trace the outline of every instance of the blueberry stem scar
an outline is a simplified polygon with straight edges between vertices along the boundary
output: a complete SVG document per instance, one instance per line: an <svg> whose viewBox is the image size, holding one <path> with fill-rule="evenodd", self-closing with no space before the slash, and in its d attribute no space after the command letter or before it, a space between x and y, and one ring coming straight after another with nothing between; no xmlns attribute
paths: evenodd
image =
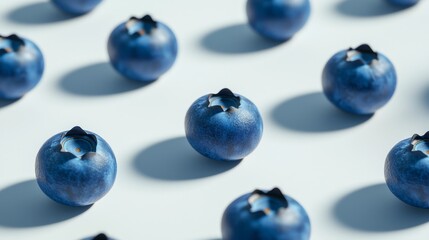
<svg viewBox="0 0 429 240"><path fill-rule="evenodd" d="M254 213L262 212L266 215L270 215L272 213L276 213L283 209L288 208L289 204L287 200L279 188L277 187L267 192L258 189L254 190L250 196L249 195L248 202L250 207L250 211Z"/></svg>
<svg viewBox="0 0 429 240"><path fill-rule="evenodd" d="M368 44L363 44L354 49L353 48L349 48L346 55L346 61L351 62L359 62L364 65L370 65L374 62L372 61L377 61L379 58L378 53L374 51L373 50Z"/></svg>
<svg viewBox="0 0 429 240"><path fill-rule="evenodd" d="M25 45L26 45L24 40L15 34L12 34L8 36L4 36L0 35L0 56L4 55L5 54L13 52L17 52L19 51L21 47L25 47Z"/></svg>
<svg viewBox="0 0 429 240"><path fill-rule="evenodd" d="M92 152L96 152L97 143L97 139L93 134L89 134L77 125L69 131L64 134L61 139L61 148L62 146L61 152L65 152L73 154L74 156L82 158L86 154Z"/></svg>
<svg viewBox="0 0 429 240"><path fill-rule="evenodd" d="M411 139L412 151L419 151L427 155L429 155L429 131L422 136L418 135L419 134L414 134Z"/></svg>
<svg viewBox="0 0 429 240"><path fill-rule="evenodd" d="M133 36L142 36L146 34L151 34L152 31L158 27L158 22L154 20L153 19L150 15L146 15L141 18L138 18L134 16L129 19L126 23L126 25L125 25L127 29L129 34Z"/></svg>
<svg viewBox="0 0 429 240"><path fill-rule="evenodd" d="M208 107L219 107L224 111L229 111L233 108L239 109L240 105L241 105L240 100L241 100L239 96L234 95L234 93L230 90L227 88L223 88L219 93L215 94L211 94L208 96L208 100L209 104Z"/></svg>
<svg viewBox="0 0 429 240"><path fill-rule="evenodd" d="M92 239L93 240L108 240L108 238L106 234L102 233L99 234Z"/></svg>

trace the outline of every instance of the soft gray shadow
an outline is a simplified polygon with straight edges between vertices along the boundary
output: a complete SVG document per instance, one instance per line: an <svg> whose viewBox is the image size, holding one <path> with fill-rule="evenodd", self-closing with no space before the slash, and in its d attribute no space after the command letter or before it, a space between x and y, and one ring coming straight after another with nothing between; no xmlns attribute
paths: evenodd
<svg viewBox="0 0 429 240"><path fill-rule="evenodd" d="M228 54L239 54L260 51L278 46L281 42L272 41L261 37L251 29L251 27L247 24L236 24L214 30L203 37L201 41L201 45L208 50L219 53Z"/></svg>
<svg viewBox="0 0 429 240"><path fill-rule="evenodd" d="M147 83L129 80L122 77L117 73L109 63L104 62L89 65L72 71L63 76L59 83L60 87L66 91L73 94L91 96L98 96L116 94L132 91L149 85L154 82Z"/></svg>
<svg viewBox="0 0 429 240"><path fill-rule="evenodd" d="M373 115L355 115L344 112L338 109L327 100L323 93L319 92L315 92L292 98L282 102L273 109L271 115L274 121L281 126L287 128L298 131L309 132L320 132L333 131L345 129L361 124L370 119Z"/></svg>
<svg viewBox="0 0 429 240"><path fill-rule="evenodd" d="M12 185L0 190L0 226L15 228L25 228L41 226L57 223L78 216L90 208L91 207L70 207L59 204L49 199L39 188L35 180L28 180Z"/></svg>
<svg viewBox="0 0 429 240"><path fill-rule="evenodd" d="M12 100L8 100L0 99L0 108L3 108L13 104L19 100L20 99Z"/></svg>
<svg viewBox="0 0 429 240"><path fill-rule="evenodd" d="M390 4L385 0L340 0L336 6L336 9L341 13L345 15L356 17L373 17L392 14L403 10L407 8L395 6Z"/></svg>
<svg viewBox="0 0 429 240"><path fill-rule="evenodd" d="M421 87L423 88L422 95L423 103L426 107L427 108L429 109L429 86L425 86L427 87ZM428 80L429 82L429 79Z"/></svg>
<svg viewBox="0 0 429 240"><path fill-rule="evenodd" d="M136 156L133 163L136 170L140 173L148 177L164 180L186 180L197 179L212 176L229 170L238 165L241 161L235 161L229 162L212 160L204 157L198 153L190 146L185 137L177 137L160 142L150 146L139 153Z"/></svg>
<svg viewBox="0 0 429 240"><path fill-rule="evenodd" d="M392 231L410 228L429 222L429 210L412 207L402 202L393 195L385 184L376 184L353 191L340 199L334 206L333 213L338 220L345 225L352 228L364 231L379 232Z"/></svg>
<svg viewBox="0 0 429 240"><path fill-rule="evenodd" d="M22 6L10 12L7 17L12 21L23 24L45 24L58 22L68 20L76 17L77 16L67 14L62 12L55 7L51 2L47 1L45 2L38 2L27 5Z"/></svg>

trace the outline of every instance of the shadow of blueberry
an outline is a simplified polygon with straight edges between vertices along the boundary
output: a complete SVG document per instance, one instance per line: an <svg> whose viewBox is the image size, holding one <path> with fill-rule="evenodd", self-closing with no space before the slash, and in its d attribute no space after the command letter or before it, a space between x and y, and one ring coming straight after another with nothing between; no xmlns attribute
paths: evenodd
<svg viewBox="0 0 429 240"><path fill-rule="evenodd" d="M363 123L370 119L373 115L355 115L344 112L338 109L327 100L323 93L319 92L315 92L313 93L305 94L285 100L276 106L271 112L271 116L275 123L285 128L297 131L310 132L318 132L335 131L350 128Z"/></svg>
<svg viewBox="0 0 429 240"><path fill-rule="evenodd" d="M117 73L109 63L96 63L76 69L68 73L60 79L59 86L64 90L73 94L87 96L99 96L117 94L132 91L152 84L153 82L146 83L125 79Z"/></svg>
<svg viewBox="0 0 429 240"><path fill-rule="evenodd" d="M139 153L136 156L133 163L134 167L138 172L147 177L170 181L179 180L189 180L207 177L219 174L229 170L238 165L240 161L229 162L212 160L204 157L198 153L190 146L185 137L177 137L160 142L150 146Z"/></svg>
<svg viewBox="0 0 429 240"><path fill-rule="evenodd" d="M13 100L8 100L0 99L0 108L3 108L13 104L18 101L19 101L19 99Z"/></svg>
<svg viewBox="0 0 429 240"><path fill-rule="evenodd" d="M36 180L28 180L12 185L0 190L0 226L15 228L25 228L42 226L57 223L78 216L90 208L90 206L86 207L70 207L56 203L48 198L38 187Z"/></svg>
<svg viewBox="0 0 429 240"><path fill-rule="evenodd" d="M333 211L334 215L340 222L348 227L364 231L379 232L394 231L413 227L429 222L429 210L416 208L405 204L395 197L389 190L385 184L377 184L355 190L341 198L335 205Z"/></svg>
<svg viewBox="0 0 429 240"><path fill-rule="evenodd" d="M203 37L201 41L201 45L206 49L213 52L227 54L239 54L255 52L273 48L285 42L279 42L273 41L263 38L253 31L248 24L236 24L217 29L209 33Z"/></svg>
<svg viewBox="0 0 429 240"><path fill-rule="evenodd" d="M45 2L38 2L27 5L22 6L10 12L7 16L11 21L22 24L46 24L64 21L74 18L77 16L67 14L62 12L55 7L49 0Z"/></svg>
<svg viewBox="0 0 429 240"><path fill-rule="evenodd" d="M354 17L374 17L386 15L395 13L403 10L407 8L395 6L388 3L387 0L340 0L336 6L336 10L342 14Z"/></svg>

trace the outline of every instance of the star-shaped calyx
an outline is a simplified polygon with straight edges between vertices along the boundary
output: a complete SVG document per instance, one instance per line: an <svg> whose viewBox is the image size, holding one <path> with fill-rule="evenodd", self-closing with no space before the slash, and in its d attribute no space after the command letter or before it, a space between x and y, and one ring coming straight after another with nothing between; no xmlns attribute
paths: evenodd
<svg viewBox="0 0 429 240"><path fill-rule="evenodd" d="M8 53L14 52L18 52L21 48L25 46L25 41L21 38L15 34L13 34L9 36L1 36L0 34L0 56L1 56Z"/></svg>
<svg viewBox="0 0 429 240"><path fill-rule="evenodd" d="M425 154L425 155L429 155L429 132L427 132L422 136L416 134L415 133L411 139L412 151L419 151Z"/></svg>
<svg viewBox="0 0 429 240"><path fill-rule="evenodd" d="M208 107L221 108L223 112L224 111L230 111L233 109L238 109L241 105L240 101L240 97L235 95L232 91L227 88L223 88L219 93L215 94L210 94L208 98L209 103Z"/></svg>
<svg viewBox="0 0 429 240"><path fill-rule="evenodd" d="M367 44L363 44L358 47L354 49L353 48L349 48L346 55L346 61L358 63L364 65L371 65L374 61L378 61L379 56L377 52L373 51L371 47Z"/></svg>
<svg viewBox="0 0 429 240"><path fill-rule="evenodd" d="M96 152L97 144L97 139L95 135L88 133L78 126L76 126L69 131L64 134L61 139L61 152L65 152L73 154L76 157L82 158L86 155Z"/></svg>
<svg viewBox="0 0 429 240"><path fill-rule="evenodd" d="M153 30L157 28L158 26L158 22L154 20L153 19L150 15L145 15L144 17L140 18L134 17L134 16L129 19L126 23L126 27L129 35L139 37L137 36L142 36L147 34L151 34Z"/></svg>
<svg viewBox="0 0 429 240"><path fill-rule="evenodd" d="M279 213L279 211L287 208L289 204L287 200L279 188L275 188L267 192L263 191L257 189L249 196L248 201L250 208L250 212L255 213L264 213L265 215L269 215L273 214L275 215Z"/></svg>

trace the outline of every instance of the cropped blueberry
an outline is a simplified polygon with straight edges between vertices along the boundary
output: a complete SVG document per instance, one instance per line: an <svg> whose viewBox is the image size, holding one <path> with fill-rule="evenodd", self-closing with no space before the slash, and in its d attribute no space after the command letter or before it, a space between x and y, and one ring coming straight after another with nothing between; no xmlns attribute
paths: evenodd
<svg viewBox="0 0 429 240"><path fill-rule="evenodd" d="M390 3L397 6L404 7L409 7L414 5L418 3L420 1L418 0L386 0Z"/></svg>
<svg viewBox="0 0 429 240"><path fill-rule="evenodd" d="M36 160L36 176L38 184L42 191L50 198L60 203L71 206L86 206L92 204L104 196L111 188L115 180L117 169L116 160L112 150L106 141L96 134L86 131L79 127L75 127L69 131L58 133L46 141L39 151Z"/></svg>
<svg viewBox="0 0 429 240"><path fill-rule="evenodd" d="M311 226L309 217L305 210L297 201L281 192L277 187L269 191L256 190L251 193L243 195L232 202L226 209L223 215L221 227L223 240L240 240L244 239L259 240L308 240L310 237Z"/></svg>
<svg viewBox="0 0 429 240"><path fill-rule="evenodd" d="M41 79L44 71L44 59L41 51L36 44L29 40L18 36L14 34L6 37L0 35L0 98L11 100L20 98L35 87Z"/></svg>
<svg viewBox="0 0 429 240"><path fill-rule="evenodd" d="M385 105L390 100L394 93L396 87L397 77L395 69L390 60L382 54L373 51L367 44L363 44L355 49L351 48L336 53L327 63L324 68L322 76L322 82L324 94L334 105L343 110L355 114L372 114Z"/></svg>
<svg viewBox="0 0 429 240"><path fill-rule="evenodd" d="M157 79L163 74L169 70L173 65L177 56L178 50L178 44L174 33L168 26L160 22L154 20L148 15L139 19L135 17L130 18L127 22L122 23L114 29L109 38L108 43L108 52L111 63L117 71L127 78L139 81L149 82Z"/></svg>
<svg viewBox="0 0 429 240"><path fill-rule="evenodd" d="M310 15L310 0L284 0L280 1L276 0L247 0L246 10L249 24L254 30L264 37L268 38L275 41L285 41L291 38L297 32L304 27Z"/></svg>
<svg viewBox="0 0 429 240"><path fill-rule="evenodd" d="M263 128L263 124L262 119L256 106L249 100L243 96L233 93L228 89L222 89L219 93L206 95L199 98L193 103L186 113L185 124L186 137L191 146L201 154L209 158L217 160L241 160L253 151L257 146L262 136Z"/></svg>
<svg viewBox="0 0 429 240"><path fill-rule="evenodd" d="M429 132L428 132L422 136L416 134L410 138L405 139L396 144L390 151L387 156L385 163L384 173L386 182L389 189L397 198L410 205L422 208L429 208Z"/></svg>
<svg viewBox="0 0 429 240"><path fill-rule="evenodd" d="M57 7L64 12L74 15L81 15L89 12L93 10L102 0L51 0L56 7Z"/></svg>

